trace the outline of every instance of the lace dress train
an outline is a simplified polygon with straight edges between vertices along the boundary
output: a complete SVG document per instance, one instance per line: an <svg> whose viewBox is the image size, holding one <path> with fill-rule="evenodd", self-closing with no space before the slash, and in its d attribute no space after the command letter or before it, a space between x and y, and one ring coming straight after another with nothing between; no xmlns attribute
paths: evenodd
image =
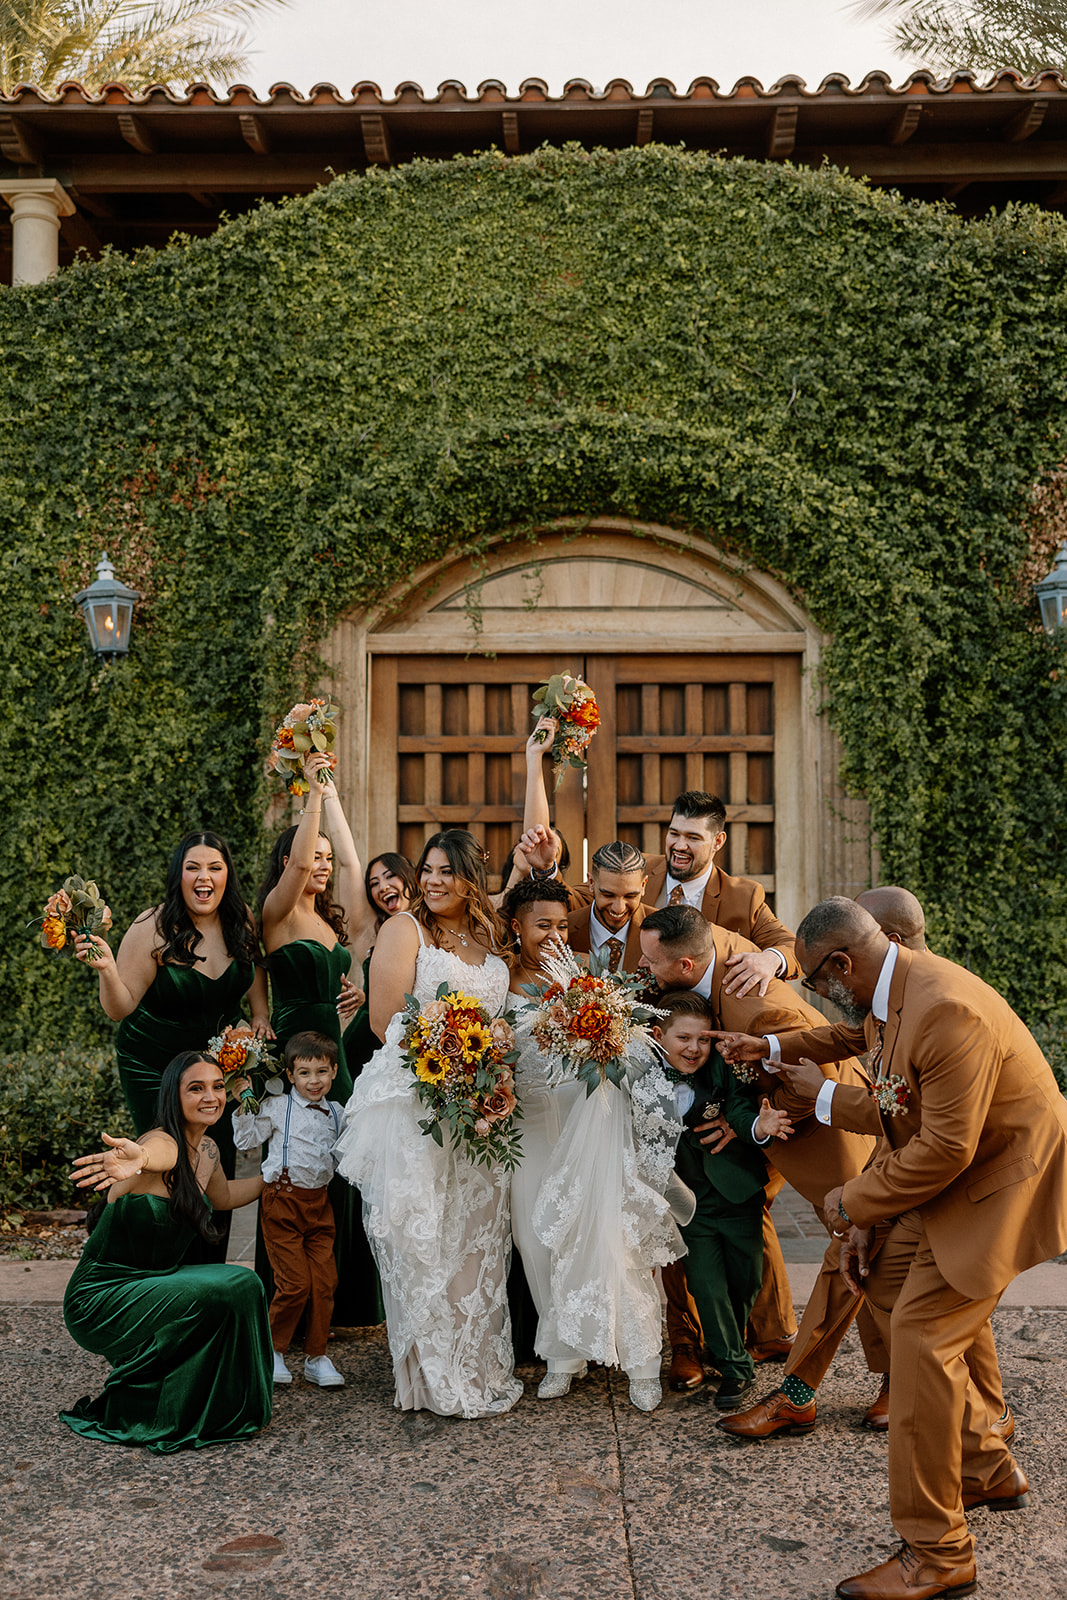
<svg viewBox="0 0 1067 1600"><path fill-rule="evenodd" d="M403 1021L396 1015L389 1025L384 1043L363 1069L347 1107L347 1124L338 1144L338 1172L361 1190L365 1229L378 1266L396 1384L395 1406L404 1410L426 1408L440 1415L473 1418L508 1411L522 1395L522 1383L515 1378L506 1290L510 1252L508 1172L474 1164L446 1138L442 1148L417 1125L424 1113L412 1076L401 1060ZM508 988L508 969L498 957L489 954L481 967L469 966L448 952L420 943L413 992L421 1005L433 1000L442 981L480 999L493 1014L501 1012Z"/></svg>

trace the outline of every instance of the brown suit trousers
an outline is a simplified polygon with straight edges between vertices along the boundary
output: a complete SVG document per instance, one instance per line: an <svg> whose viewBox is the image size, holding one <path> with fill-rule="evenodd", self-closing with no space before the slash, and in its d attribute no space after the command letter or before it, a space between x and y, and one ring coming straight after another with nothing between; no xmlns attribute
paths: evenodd
<svg viewBox="0 0 1067 1600"><path fill-rule="evenodd" d="M304 1344L307 1357L325 1356L337 1282L337 1270L334 1254L335 1222L327 1188L303 1189L290 1185L283 1177L263 1187L260 1203L263 1237L276 1285L269 1312L273 1348L283 1354L288 1348L305 1307L309 1309Z"/></svg>

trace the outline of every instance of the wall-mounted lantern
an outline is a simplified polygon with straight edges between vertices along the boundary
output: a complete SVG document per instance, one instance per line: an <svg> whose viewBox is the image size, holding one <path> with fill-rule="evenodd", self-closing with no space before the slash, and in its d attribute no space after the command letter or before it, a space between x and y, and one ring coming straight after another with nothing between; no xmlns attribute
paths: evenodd
<svg viewBox="0 0 1067 1600"><path fill-rule="evenodd" d="M1043 627L1050 636L1059 628L1067 625L1067 540L1057 554L1052 572L1034 585L1039 602Z"/></svg>
<svg viewBox="0 0 1067 1600"><path fill-rule="evenodd" d="M81 606L93 649L97 656L113 662L128 653L134 604L140 597L139 592L116 580L113 566L104 552L96 568L97 576L93 583L74 597L75 603Z"/></svg>

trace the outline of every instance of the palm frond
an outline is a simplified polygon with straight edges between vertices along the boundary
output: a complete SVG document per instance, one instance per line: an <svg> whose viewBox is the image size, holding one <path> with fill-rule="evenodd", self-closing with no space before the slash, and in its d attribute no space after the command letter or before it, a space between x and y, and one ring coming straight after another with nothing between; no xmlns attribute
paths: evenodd
<svg viewBox="0 0 1067 1600"><path fill-rule="evenodd" d="M898 54L919 60L942 73L965 69L987 74L1009 66L1030 77L1046 69L1067 69L1067 0L856 0L848 9L860 20L883 18L891 25L887 38Z"/></svg>

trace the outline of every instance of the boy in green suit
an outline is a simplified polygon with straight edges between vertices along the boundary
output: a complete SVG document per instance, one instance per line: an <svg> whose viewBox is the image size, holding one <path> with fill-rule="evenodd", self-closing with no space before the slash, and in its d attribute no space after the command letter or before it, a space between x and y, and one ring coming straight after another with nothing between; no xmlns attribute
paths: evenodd
<svg viewBox="0 0 1067 1600"><path fill-rule="evenodd" d="M676 1108L684 1126L675 1159L675 1169L697 1198L694 1217L681 1231L688 1248L685 1266L688 1285L698 1310L708 1351L723 1377L714 1403L721 1412L739 1410L756 1384L754 1362L745 1347L745 1327L761 1283L763 1262L762 1215L767 1169L760 1147L793 1132L787 1113L773 1109L765 1097L758 1108L712 1045L713 1018L708 1002L692 990L672 992L656 999L657 1007L668 1014L651 1030L666 1058L669 1076L675 1085Z"/></svg>

